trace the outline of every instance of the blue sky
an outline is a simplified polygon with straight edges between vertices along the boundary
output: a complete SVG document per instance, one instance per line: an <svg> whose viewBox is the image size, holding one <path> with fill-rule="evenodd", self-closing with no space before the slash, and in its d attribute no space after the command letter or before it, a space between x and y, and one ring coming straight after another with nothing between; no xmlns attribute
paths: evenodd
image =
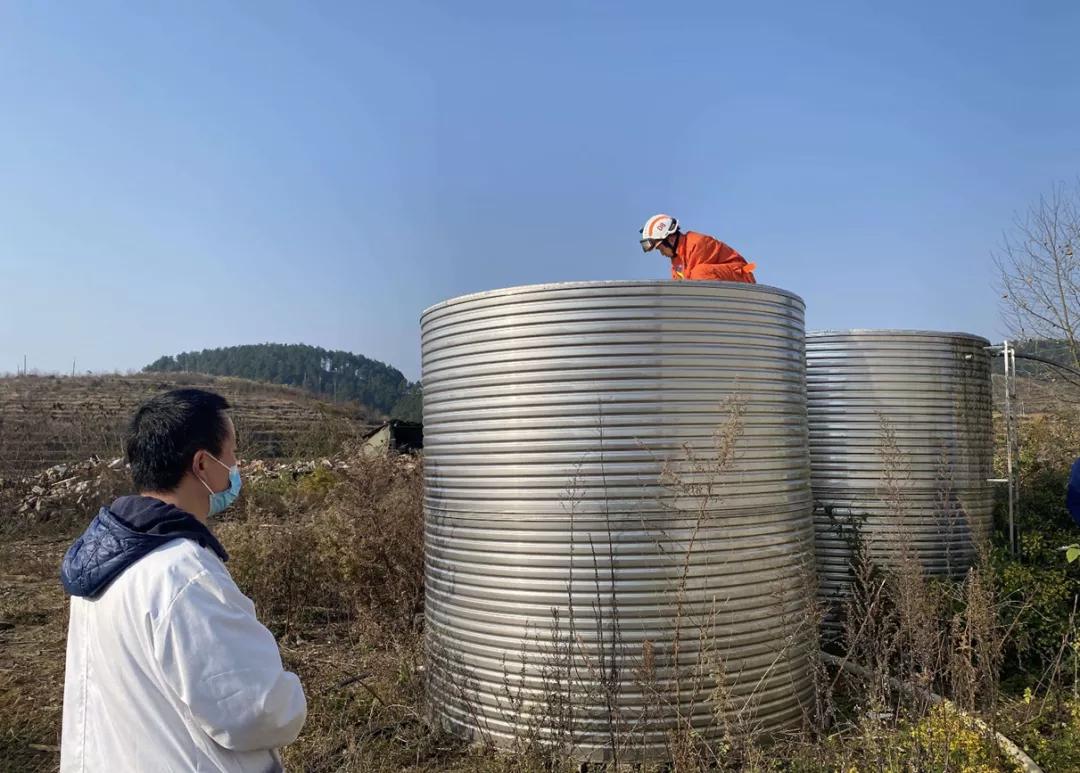
<svg viewBox="0 0 1080 773"><path fill-rule="evenodd" d="M794 291L806 298L808 327L919 327L1001 335L989 254L1014 216L1054 183L1080 174L1080 3L1017 2L804 3L230 3L12 2L0 4L0 372L14 370L25 352L32 369L135 370L164 353L251 342L301 342L364 353L419 376L418 317L424 307L457 294L527 283L667 276L662 257L640 253L636 229L655 211L671 211L688 227L721 237L759 264L758 280Z"/></svg>

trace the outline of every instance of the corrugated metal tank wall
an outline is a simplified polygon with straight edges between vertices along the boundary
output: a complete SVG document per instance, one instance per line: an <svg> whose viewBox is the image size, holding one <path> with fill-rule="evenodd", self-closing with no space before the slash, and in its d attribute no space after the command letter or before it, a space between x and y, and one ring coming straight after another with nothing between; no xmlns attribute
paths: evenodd
<svg viewBox="0 0 1080 773"><path fill-rule="evenodd" d="M992 519L993 493L987 479L991 477L993 452L990 359L986 340L969 334L892 330L815 331L807 335L808 412L818 569L822 594L827 598L841 597L847 588L855 528L875 561L893 566L905 552L918 558L929 574L959 576L972 564L974 541L988 537Z"/></svg>
<svg viewBox="0 0 1080 773"><path fill-rule="evenodd" d="M572 745L581 756L604 757L616 737L659 750L678 715L708 736L715 733L713 699L772 730L800 724L812 694L807 654L815 639L806 611L813 591L813 536L805 412L804 305L799 297L767 286L726 283L614 282L526 286L457 298L430 308L422 316L426 497L426 614L430 707L437 720L459 735L500 743L531 734ZM733 440L733 461L721 461Z"/></svg>

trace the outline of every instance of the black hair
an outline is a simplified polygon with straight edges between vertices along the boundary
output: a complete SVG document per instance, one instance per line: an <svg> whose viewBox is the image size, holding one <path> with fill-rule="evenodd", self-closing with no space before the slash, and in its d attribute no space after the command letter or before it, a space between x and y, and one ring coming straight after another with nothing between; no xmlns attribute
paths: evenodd
<svg viewBox="0 0 1080 773"><path fill-rule="evenodd" d="M196 389L178 389L153 397L138 409L131 421L126 442L126 453L135 487L139 491L171 492L178 486L199 450L206 450L218 457L229 432L224 413L230 406L226 399L212 392Z"/></svg>

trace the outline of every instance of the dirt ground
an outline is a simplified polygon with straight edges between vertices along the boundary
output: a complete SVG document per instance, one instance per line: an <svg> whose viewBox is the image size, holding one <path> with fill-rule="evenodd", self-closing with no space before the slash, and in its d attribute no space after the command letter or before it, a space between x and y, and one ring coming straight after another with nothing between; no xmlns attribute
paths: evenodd
<svg viewBox="0 0 1080 773"><path fill-rule="evenodd" d="M58 766L67 616L67 604L58 576L59 563L70 540L65 538L17 539L0 543L0 717L0 771L36 771L53 770Z"/></svg>

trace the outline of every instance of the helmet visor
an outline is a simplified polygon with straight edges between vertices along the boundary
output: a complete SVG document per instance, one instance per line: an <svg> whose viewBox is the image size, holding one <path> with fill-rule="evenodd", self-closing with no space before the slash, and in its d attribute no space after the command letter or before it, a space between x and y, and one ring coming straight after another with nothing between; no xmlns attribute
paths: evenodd
<svg viewBox="0 0 1080 773"><path fill-rule="evenodd" d="M644 238L639 241L644 252L652 251L656 247L660 240Z"/></svg>

